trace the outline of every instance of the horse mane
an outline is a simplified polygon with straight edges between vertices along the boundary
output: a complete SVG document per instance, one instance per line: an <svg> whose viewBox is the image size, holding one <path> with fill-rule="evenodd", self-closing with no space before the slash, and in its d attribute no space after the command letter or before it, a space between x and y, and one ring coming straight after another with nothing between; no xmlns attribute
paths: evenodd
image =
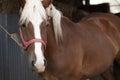
<svg viewBox="0 0 120 80"><path fill-rule="evenodd" d="M39 20L41 17L45 20L47 20L47 16L44 8L41 2L43 0L26 0L26 3L21 14L20 21L20 23L21 25L25 23L27 25L29 22L30 21L35 17L37 17Z"/></svg>
<svg viewBox="0 0 120 80"><path fill-rule="evenodd" d="M53 22L53 26L56 40L59 41L57 40L62 40L62 32L61 23L61 19L62 15L60 11L56 9L54 5L50 4L48 8L46 8L47 15L51 17L52 17Z"/></svg>

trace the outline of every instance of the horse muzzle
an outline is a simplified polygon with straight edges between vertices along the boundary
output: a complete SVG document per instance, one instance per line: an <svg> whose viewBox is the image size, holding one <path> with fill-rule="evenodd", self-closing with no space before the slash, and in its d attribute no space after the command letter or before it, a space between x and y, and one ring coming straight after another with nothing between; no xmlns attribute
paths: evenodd
<svg viewBox="0 0 120 80"><path fill-rule="evenodd" d="M39 73L41 73L45 71L45 67L47 66L47 62L45 58L44 60L44 63L43 64L39 62L32 61L32 65L34 70Z"/></svg>

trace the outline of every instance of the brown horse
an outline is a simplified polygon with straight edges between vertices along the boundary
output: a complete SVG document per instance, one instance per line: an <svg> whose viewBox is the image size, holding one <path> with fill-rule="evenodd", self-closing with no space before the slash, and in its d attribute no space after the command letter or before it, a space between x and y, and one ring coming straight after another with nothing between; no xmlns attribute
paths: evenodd
<svg viewBox="0 0 120 80"><path fill-rule="evenodd" d="M61 13L52 5L51 0L26 0L26 3L24 7L21 15L20 22L21 25L25 24L25 26L24 27L20 27L20 33L24 48L27 50L30 58L30 61L33 67L33 69L41 75L43 79L48 80L80 80L96 76L101 74L104 78L106 80L114 80L114 79L111 73L110 75L109 68L113 62L120 49L120 28L120 19L117 17L111 14L106 14L100 13L92 14L86 17L79 22L75 23L71 21L67 18L61 15Z"/></svg>

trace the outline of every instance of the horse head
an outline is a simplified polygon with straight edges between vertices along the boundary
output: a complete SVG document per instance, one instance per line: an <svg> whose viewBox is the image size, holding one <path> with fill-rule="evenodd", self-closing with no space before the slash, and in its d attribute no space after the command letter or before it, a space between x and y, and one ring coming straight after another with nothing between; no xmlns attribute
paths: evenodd
<svg viewBox="0 0 120 80"><path fill-rule="evenodd" d="M24 25L21 27L20 28L20 33L23 45L26 51L28 51L29 55L29 59L31 64L35 69L36 70L39 72L43 72L45 69L46 64L46 60L44 56L44 51L46 47L46 39L47 41L46 34L47 18L47 16L44 8L42 2L42 0L41 1L39 0L26 0L26 3L22 11L20 19L20 25Z"/></svg>
<svg viewBox="0 0 120 80"><path fill-rule="evenodd" d="M51 0L26 0L25 6L24 7L21 13L20 21L19 24L24 26L22 27L20 27L20 34L22 41L24 47L27 52L28 50L29 56L29 58L30 62L35 69L36 70L39 72L44 72L46 66L46 62L47 62L44 56L44 52L46 48L47 36L47 30L46 26L48 26L49 17L51 17L52 18L53 26L54 31L56 40L61 39L62 37L62 31L60 23L61 21L61 13L52 5Z"/></svg>

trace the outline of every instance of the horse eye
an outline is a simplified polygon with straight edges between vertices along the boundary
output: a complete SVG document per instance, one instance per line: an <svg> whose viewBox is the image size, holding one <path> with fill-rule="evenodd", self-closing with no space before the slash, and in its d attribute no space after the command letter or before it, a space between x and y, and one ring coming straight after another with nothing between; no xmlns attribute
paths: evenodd
<svg viewBox="0 0 120 80"><path fill-rule="evenodd" d="M27 26L24 24L21 26L25 28Z"/></svg>
<svg viewBox="0 0 120 80"><path fill-rule="evenodd" d="M49 22L46 22L46 27L49 27Z"/></svg>
<svg viewBox="0 0 120 80"><path fill-rule="evenodd" d="M46 28L47 27L50 25L46 24Z"/></svg>
<svg viewBox="0 0 120 80"><path fill-rule="evenodd" d="M50 24L46 24L46 27L50 26L48 25Z"/></svg>

